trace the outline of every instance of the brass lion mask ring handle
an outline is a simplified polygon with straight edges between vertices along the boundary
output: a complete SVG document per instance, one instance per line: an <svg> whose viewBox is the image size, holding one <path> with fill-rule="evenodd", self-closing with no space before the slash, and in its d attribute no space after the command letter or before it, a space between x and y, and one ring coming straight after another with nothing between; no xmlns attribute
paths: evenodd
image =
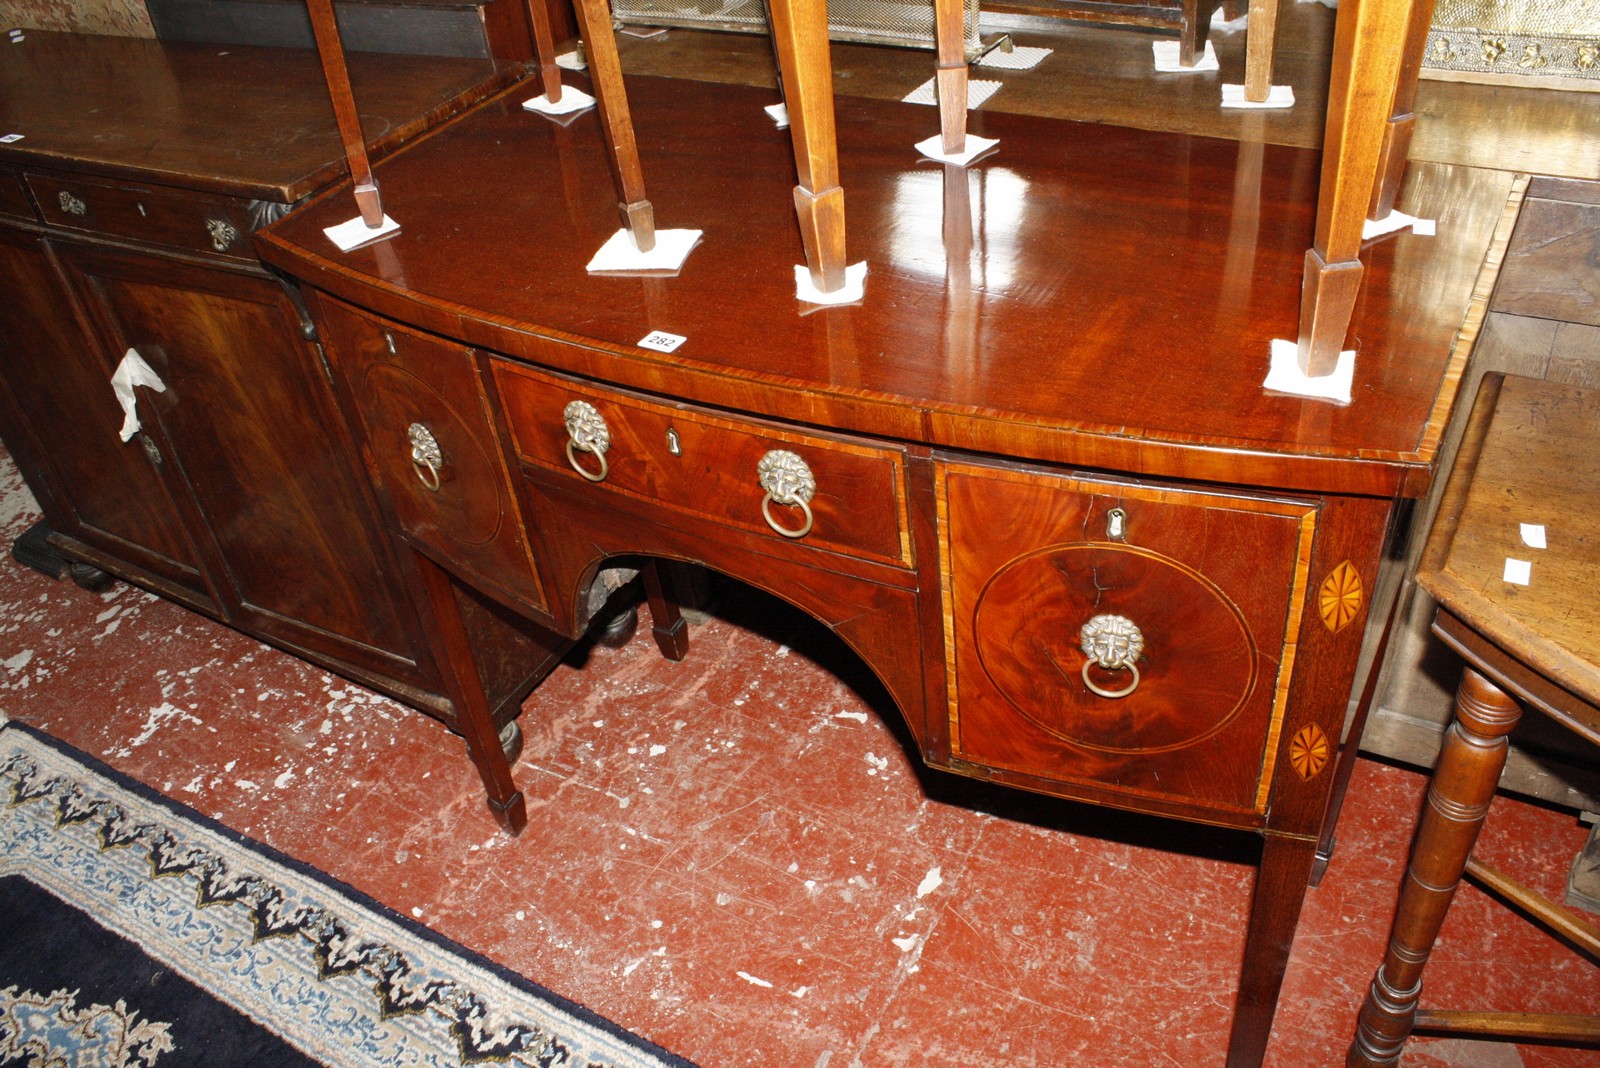
<svg viewBox="0 0 1600 1068"><path fill-rule="evenodd" d="M1083 681L1090 691L1103 698L1116 699L1132 695L1142 680L1136 662L1143 653L1144 639L1138 626L1125 617L1112 614L1101 614L1092 618L1079 629L1080 646L1086 657L1082 670ZM1131 674L1131 681L1122 689L1112 690L1102 687L1090 677L1091 666L1107 671L1126 670Z"/></svg>
<svg viewBox="0 0 1600 1068"><path fill-rule="evenodd" d="M771 529L786 538L795 539L803 538L813 527L814 517L809 503L817 488L813 473L802 457L788 450L769 450L760 460L757 467L758 483L765 492L761 506L763 517ZM774 518L771 509L773 503L801 509L803 520L799 527L785 527Z"/></svg>
<svg viewBox="0 0 1600 1068"><path fill-rule="evenodd" d="M563 415L568 437L565 448L567 459L572 468L584 478L592 482L603 482L609 473L606 453L611 443L609 428L603 416L593 405L585 401L575 400L566 404ZM598 471L592 471L576 458L578 451L594 455L599 461Z"/></svg>
<svg viewBox="0 0 1600 1068"><path fill-rule="evenodd" d="M407 436L411 448L410 459L417 477L424 487L431 492L438 492L441 484L440 473L444 463L440 447L434 435L425 424L414 422L407 428Z"/></svg>

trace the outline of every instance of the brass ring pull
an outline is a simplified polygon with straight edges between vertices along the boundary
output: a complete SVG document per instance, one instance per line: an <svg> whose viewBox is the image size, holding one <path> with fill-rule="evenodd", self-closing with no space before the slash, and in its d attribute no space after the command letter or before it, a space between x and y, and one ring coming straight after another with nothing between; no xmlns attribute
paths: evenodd
<svg viewBox="0 0 1600 1068"><path fill-rule="evenodd" d="M783 537L797 539L805 537L813 528L814 516L809 503L816 491L816 481L808 465L798 454L785 450L769 450L757 464L758 483L765 491L761 506L762 515L768 526ZM802 509L804 521L798 528L785 527L774 519L769 506L774 503Z"/></svg>
<svg viewBox="0 0 1600 1068"><path fill-rule="evenodd" d="M1086 657L1081 674L1087 689L1099 696L1110 699L1119 699L1132 694L1140 684L1141 676L1135 662L1142 655L1144 644L1143 636L1137 625L1125 617L1103 613L1094 617L1080 628L1080 646ZM1090 666L1097 666L1106 671L1126 670L1132 674L1132 681L1121 689L1111 690L1098 685L1090 676Z"/></svg>
<svg viewBox="0 0 1600 1068"><path fill-rule="evenodd" d="M1132 681L1123 688L1116 690L1109 690L1101 687L1092 680L1089 674L1090 667L1097 662L1087 659L1083 664L1082 675L1085 685L1094 693L1104 698L1115 699L1125 697L1133 693L1140 683L1140 674L1136 666L1132 663L1117 665L1125 668L1132 673Z"/></svg>
<svg viewBox="0 0 1600 1068"><path fill-rule="evenodd" d="M606 452L610 445L609 429L604 418L594 406L585 401L573 400L566 405L563 416L568 435L565 451L570 466L585 479L592 482L603 482L609 473ZM598 473L592 472L581 464L577 457L578 452L592 453L599 461Z"/></svg>
<svg viewBox="0 0 1600 1068"><path fill-rule="evenodd" d="M605 480L608 474L608 464L603 451L594 451L600 465L598 472L592 473L583 466L575 455L575 451L590 451L570 440L565 445L566 456L571 467L583 477L592 482L600 482Z"/></svg>
<svg viewBox="0 0 1600 1068"><path fill-rule="evenodd" d="M770 510L770 506L776 498L770 491L765 494L761 505L763 517L769 526L777 533L787 538L796 539L802 538L811 531L814 524L814 517L807 500L797 498L792 504L802 509L804 521L799 528L787 528L775 520Z"/></svg>
<svg viewBox="0 0 1600 1068"><path fill-rule="evenodd" d="M422 485L431 492L438 492L441 485L440 472L443 466L442 452L436 439L428 427L420 423L411 423L406 432L412 449L410 457L414 471Z"/></svg>
<svg viewBox="0 0 1600 1068"><path fill-rule="evenodd" d="M419 480L431 492L438 492L441 485L437 468L429 464L420 463L414 460L413 466Z"/></svg>

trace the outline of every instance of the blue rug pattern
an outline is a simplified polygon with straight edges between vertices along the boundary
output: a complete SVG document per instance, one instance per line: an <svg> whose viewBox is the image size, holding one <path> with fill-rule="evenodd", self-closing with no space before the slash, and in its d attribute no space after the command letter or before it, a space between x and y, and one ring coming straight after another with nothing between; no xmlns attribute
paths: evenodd
<svg viewBox="0 0 1600 1068"><path fill-rule="evenodd" d="M94 1065L106 1068L167 1068L201 1065L457 1068L477 1064L551 1068L694 1068L686 1062L265 847L248 840L28 728L0 720L0 1065Z"/></svg>

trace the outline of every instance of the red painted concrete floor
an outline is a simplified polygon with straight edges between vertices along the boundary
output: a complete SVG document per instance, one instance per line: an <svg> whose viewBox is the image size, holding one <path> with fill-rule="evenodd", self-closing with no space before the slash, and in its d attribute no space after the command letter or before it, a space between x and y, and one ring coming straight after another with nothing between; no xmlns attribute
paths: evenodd
<svg viewBox="0 0 1600 1068"><path fill-rule="evenodd" d="M885 702L828 639L767 600L734 597L721 617L695 628L685 664L663 662L646 635L560 669L525 706L526 752L515 771L531 800L531 827L515 840L491 823L461 745L432 720L124 584L98 595L22 570L8 558L0 566L0 711L61 738L221 821L298 857L708 1068L880 1068L909 1066L1222 1065L1256 850L1251 838L997 791L917 768ZM1359 1001L1382 950L1423 781L1417 773L1363 761L1356 772L1332 870L1307 901L1267 1062L1297 1068L1341 1063ZM1588 963L1471 887L1462 891L1428 973L1429 1003L1573 1012L1600 1010L1600 984ZM1556 895L1585 830L1571 815L1505 800L1492 813L1480 854ZM1415 1040L1405 1065L1567 1066L1600 1064L1600 1053L1453 1040ZM0 537L6 545L35 515L13 472L0 469Z"/></svg>

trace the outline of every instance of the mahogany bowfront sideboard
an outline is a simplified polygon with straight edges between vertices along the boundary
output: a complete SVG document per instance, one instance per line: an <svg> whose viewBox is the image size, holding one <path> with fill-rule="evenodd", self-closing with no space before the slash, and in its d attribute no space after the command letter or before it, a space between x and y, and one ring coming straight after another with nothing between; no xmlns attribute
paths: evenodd
<svg viewBox="0 0 1600 1068"><path fill-rule="evenodd" d="M343 253L322 232L355 214L348 191L322 197L256 236L262 258L301 280L343 406L391 523L408 547L458 706L483 712L464 732L494 808L513 829L527 818L478 691L483 667L457 620L451 591L464 586L562 635L582 631L594 574L614 560L695 562L778 595L830 626L884 682L929 765L1032 791L1260 833L1263 843L1229 1061L1260 1062L1334 778L1332 766L1358 686L1374 597L1406 537L1407 500L1423 494L1518 200L1512 177L1416 166L1404 200L1408 212L1438 220L1438 237L1401 233L1372 243L1350 334L1356 353L1352 402L1340 404L1265 390L1271 340L1296 336L1302 263L1314 226L1318 154L1287 148L976 113L972 132L1001 139L999 151L966 169L919 160L911 146L932 132L928 108L839 98L839 165L849 194L849 261L869 264L864 297L849 306L818 307L795 299L794 161L758 90L639 78L629 85L658 227L704 231L682 269L669 275L596 275L585 264L616 228L615 199L595 115L557 124L522 110L527 87L493 101L380 164L376 172L399 233ZM646 563L663 649L681 656L670 584Z"/></svg>

